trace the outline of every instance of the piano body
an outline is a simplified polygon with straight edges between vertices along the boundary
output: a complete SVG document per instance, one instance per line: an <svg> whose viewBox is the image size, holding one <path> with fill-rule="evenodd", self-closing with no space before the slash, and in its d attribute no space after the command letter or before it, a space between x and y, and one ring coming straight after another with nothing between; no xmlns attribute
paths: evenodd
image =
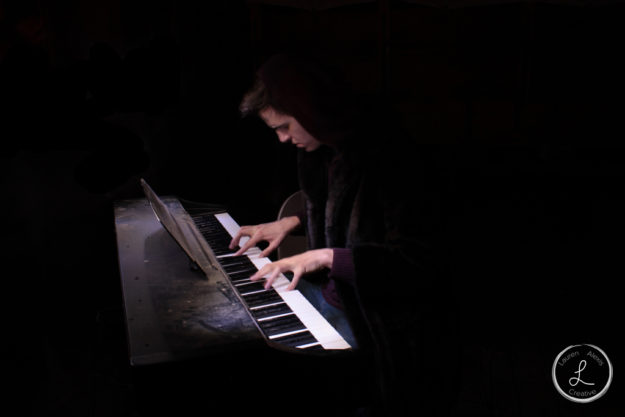
<svg viewBox="0 0 625 417"><path fill-rule="evenodd" d="M240 227L227 212L212 205L192 205L173 197L156 198L164 207L154 207L154 196L150 198L118 201L115 205L115 222L130 359L131 365L144 365L204 356L213 352L238 349L265 344L281 349L302 352L349 350L350 346L297 289L287 292L288 280L283 274L273 284L272 288L265 290L262 281L251 282L248 277L271 260L259 256L261 250L254 247L241 256L234 257L227 245ZM163 228L173 219L163 219L170 215L176 218L176 225ZM186 240L175 235L179 233L185 234Z"/></svg>

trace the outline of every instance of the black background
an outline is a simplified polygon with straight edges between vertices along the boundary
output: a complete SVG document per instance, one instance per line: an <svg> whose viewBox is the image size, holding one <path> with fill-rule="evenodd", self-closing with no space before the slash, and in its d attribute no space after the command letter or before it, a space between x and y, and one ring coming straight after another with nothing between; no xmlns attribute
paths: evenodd
<svg viewBox="0 0 625 417"><path fill-rule="evenodd" d="M24 410L39 415L139 415L157 399L140 395L140 381L126 363L112 206L117 199L142 197L137 178L145 177L159 194L172 194L191 200L224 204L241 224L273 220L283 200L296 189L294 150L279 143L257 119L241 120L236 108L258 65L273 52L287 50L310 51L340 65L359 92L384 96L397 110L414 147L434 144L478 150L500 145L552 146L556 166L576 178L561 188L552 182L554 198L567 210L576 205L562 225L595 222L604 230L563 261L588 273L546 283L555 271L527 268L534 276L525 283L504 284L493 291L540 293L543 284L557 307L545 326L556 329L553 357L569 343L596 343L610 355L620 346L615 339L620 308L614 285L623 275L606 267L622 255L622 153L623 75L622 52L624 5L620 2L471 2L463 7L437 7L401 1L361 2L334 8L276 6L225 0L198 4L163 1L57 1L0 1L0 39L2 122L3 272L3 325L10 395ZM618 381L595 409L558 402L561 415L617 411L613 398L618 390ZM194 387L203 393L215 388L215 382L205 382ZM488 162L497 168L498 153ZM495 306L507 303L504 295Z"/></svg>

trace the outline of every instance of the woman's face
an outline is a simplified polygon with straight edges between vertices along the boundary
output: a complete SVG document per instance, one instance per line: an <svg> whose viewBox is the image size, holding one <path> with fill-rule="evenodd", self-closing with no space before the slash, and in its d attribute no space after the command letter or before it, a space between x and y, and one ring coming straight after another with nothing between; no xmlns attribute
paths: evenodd
<svg viewBox="0 0 625 417"><path fill-rule="evenodd" d="M259 111L259 115L269 127L273 129L282 143L286 143L290 142L299 148L303 148L305 151L310 152L315 150L321 146L321 142L316 139L302 127L300 123L293 117L276 111L271 106Z"/></svg>

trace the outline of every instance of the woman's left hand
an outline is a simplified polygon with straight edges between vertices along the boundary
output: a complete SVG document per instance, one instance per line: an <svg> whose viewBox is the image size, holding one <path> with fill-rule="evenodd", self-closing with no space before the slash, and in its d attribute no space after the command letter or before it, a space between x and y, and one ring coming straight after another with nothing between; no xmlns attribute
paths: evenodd
<svg viewBox="0 0 625 417"><path fill-rule="evenodd" d="M312 250L265 265L249 278L253 281L266 277L265 289L269 289L279 274L289 271L293 272L293 278L286 290L291 290L295 289L300 279L303 274L313 272L325 268L331 268L333 260L333 249L317 249Z"/></svg>

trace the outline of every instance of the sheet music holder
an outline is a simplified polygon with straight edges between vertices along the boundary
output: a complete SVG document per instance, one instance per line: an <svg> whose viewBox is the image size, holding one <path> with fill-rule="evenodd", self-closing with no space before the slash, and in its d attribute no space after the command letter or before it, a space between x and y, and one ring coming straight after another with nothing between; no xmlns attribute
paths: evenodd
<svg viewBox="0 0 625 417"><path fill-rule="evenodd" d="M142 177L141 180L141 186L158 220L185 252L194 263L203 271L208 279L218 270L218 262L215 255L195 226L193 220L185 210L181 210L173 211L168 208Z"/></svg>

